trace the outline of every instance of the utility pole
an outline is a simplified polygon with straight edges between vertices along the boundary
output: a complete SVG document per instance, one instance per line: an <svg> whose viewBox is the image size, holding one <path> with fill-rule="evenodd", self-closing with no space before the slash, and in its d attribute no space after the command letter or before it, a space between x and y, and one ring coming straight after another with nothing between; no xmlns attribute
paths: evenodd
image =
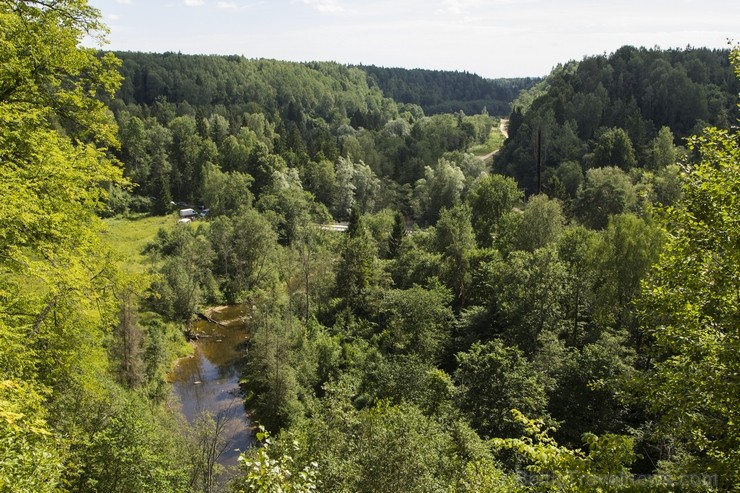
<svg viewBox="0 0 740 493"><path fill-rule="evenodd" d="M541 179L542 161L542 131L541 127L538 127L537 142L537 193L540 194L542 193Z"/></svg>

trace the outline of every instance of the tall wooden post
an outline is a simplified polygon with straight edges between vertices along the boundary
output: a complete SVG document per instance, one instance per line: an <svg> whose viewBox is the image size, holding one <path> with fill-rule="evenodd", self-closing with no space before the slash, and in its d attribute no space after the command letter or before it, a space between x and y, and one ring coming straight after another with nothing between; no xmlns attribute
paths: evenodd
<svg viewBox="0 0 740 493"><path fill-rule="evenodd" d="M542 132L541 127L538 128L537 143L537 193L540 194L542 193L541 177L542 163Z"/></svg>

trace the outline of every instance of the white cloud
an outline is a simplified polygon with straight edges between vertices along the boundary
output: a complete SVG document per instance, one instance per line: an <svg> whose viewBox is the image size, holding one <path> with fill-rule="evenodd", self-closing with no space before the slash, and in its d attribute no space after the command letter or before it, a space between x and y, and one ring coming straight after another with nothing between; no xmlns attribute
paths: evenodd
<svg viewBox="0 0 740 493"><path fill-rule="evenodd" d="M499 4L506 3L511 0L496 0L493 2L482 2L479 0L442 0L440 7L436 12L439 14L450 15L470 14L477 9L477 11L481 11L481 7L483 7L482 12L494 10L494 4Z"/></svg>
<svg viewBox="0 0 740 493"><path fill-rule="evenodd" d="M109 14L105 17L110 20L112 21L116 21L120 19L120 16L116 14Z"/></svg>
<svg viewBox="0 0 740 493"><path fill-rule="evenodd" d="M132 3L132 0L116 0L117 3L122 4L127 4L127 5Z"/></svg>
<svg viewBox="0 0 740 493"><path fill-rule="evenodd" d="M343 6L339 4L338 0L303 0L303 3L309 6L322 13L340 13L345 10Z"/></svg>
<svg viewBox="0 0 740 493"><path fill-rule="evenodd" d="M437 12L441 14L462 14L462 7L459 0L443 0L442 5Z"/></svg>
<svg viewBox="0 0 740 493"><path fill-rule="evenodd" d="M201 6L204 4L204 0L184 0L184 3L185 5L190 7Z"/></svg>
<svg viewBox="0 0 740 493"><path fill-rule="evenodd" d="M219 1L216 6L217 8L222 9L236 9L237 7L236 3L228 1Z"/></svg>

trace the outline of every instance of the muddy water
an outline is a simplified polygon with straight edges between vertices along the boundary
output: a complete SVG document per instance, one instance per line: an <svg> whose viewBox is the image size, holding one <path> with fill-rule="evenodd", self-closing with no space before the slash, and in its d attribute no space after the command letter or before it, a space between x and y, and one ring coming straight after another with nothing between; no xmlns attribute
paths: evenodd
<svg viewBox="0 0 740 493"><path fill-rule="evenodd" d="M211 309L207 315L221 324L216 324L203 320L196 322L192 328L193 333L203 335L194 343L195 349L193 356L181 359L170 376L174 392L182 407L182 412L191 425L201 413L206 412L215 419L219 417L227 420L224 436L227 441L225 451L218 462L227 467L236 465L239 453L246 450L252 443L249 420L245 411L238 385L239 375L244 362L247 334L244 321L245 311L243 304Z"/></svg>

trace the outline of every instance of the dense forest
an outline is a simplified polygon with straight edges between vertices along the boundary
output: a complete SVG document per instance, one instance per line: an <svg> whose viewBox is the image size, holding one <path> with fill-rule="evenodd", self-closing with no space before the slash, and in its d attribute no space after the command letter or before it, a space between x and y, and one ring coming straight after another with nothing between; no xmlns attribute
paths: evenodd
<svg viewBox="0 0 740 493"><path fill-rule="evenodd" d="M545 192L554 197L563 198L563 186L572 196L579 184L571 182L577 166L582 173L593 168L616 167L628 172L635 167L653 171L675 159L662 151L671 149L669 144L682 145L687 136L700 133L707 124L727 129L739 118L735 99L740 87L725 50L693 49L664 51L626 46L607 56L597 56L559 66L541 83L519 99L512 113L509 128L510 139L497 160L494 170L512 175L530 193ZM541 182L537 184L538 160L541 165Z"/></svg>
<svg viewBox="0 0 740 493"><path fill-rule="evenodd" d="M476 114L485 111L494 115L508 115L511 110L511 103L522 90L528 89L540 81L541 78L485 79L475 74L464 72L452 72L418 69L387 68L370 65L358 67L368 73L385 95L398 102L416 104L422 107L426 114L451 113L462 111L468 114Z"/></svg>
<svg viewBox="0 0 740 493"><path fill-rule="evenodd" d="M298 173L302 187L339 219L347 219L354 193L363 213L388 207L412 211L414 184L434 170L442 157L467 172L469 180L483 172L483 163L461 151L486 142L497 120L485 113L466 116L463 112L426 116L420 105L399 104L384 96L363 71L331 63L304 64L228 57L119 53L124 79L118 98L110 102L120 128L121 148L119 155L140 196L159 199L159 211L164 212L172 201L203 202L204 177L210 163L223 173L249 174L255 182L251 189L258 197L275 172Z"/></svg>
<svg viewBox="0 0 740 493"><path fill-rule="evenodd" d="M84 33L103 33L99 12L80 0L46 3L19 0L0 4L0 196L5 207L0 219L0 491L17 492L279 492L357 492L732 491L740 488L739 372L740 152L737 135L740 50L662 50L630 47L558 66L545 80L489 81L465 74L178 54L108 53L78 47ZM213 416L184 427L165 376L177 358L189 354L186 339L193 316L211 305L245 304L250 338L240 384L261 445L246 451L227 483L212 459L220 428ZM163 216L169 222L137 253L142 262L125 261L105 242L112 219L135 230L143 217ZM502 106L476 106L489 99L512 104L507 141L489 160ZM203 218L176 225L177 209L203 207ZM320 226L344 220L348 231L339 233Z"/></svg>
<svg viewBox="0 0 740 493"><path fill-rule="evenodd" d="M520 92L540 82L541 78L496 79L492 81L470 73L364 66L344 66L336 63L316 62L304 64L282 63L266 59L252 60L237 56L184 56L178 53L152 54L121 52L116 55L124 61L122 72L125 80L118 96L124 101L151 104L158 98L165 98L174 103L186 103L202 108L206 111L216 105L223 105L230 111L242 112L256 106L270 112L292 102L294 106L291 111L319 111L317 104L327 103L325 97L337 97L328 108L348 112L354 126L377 126L377 120L367 118L367 113L378 109L381 103L377 98L379 89L384 96L397 102L418 105L428 114L464 112L468 114L477 114L484 111L497 116L510 114L512 102ZM305 89L297 86L294 77L311 82ZM322 84L328 84L334 96L329 96L318 87ZM317 72L307 76L302 72L307 68ZM356 83L369 86L360 90Z"/></svg>

